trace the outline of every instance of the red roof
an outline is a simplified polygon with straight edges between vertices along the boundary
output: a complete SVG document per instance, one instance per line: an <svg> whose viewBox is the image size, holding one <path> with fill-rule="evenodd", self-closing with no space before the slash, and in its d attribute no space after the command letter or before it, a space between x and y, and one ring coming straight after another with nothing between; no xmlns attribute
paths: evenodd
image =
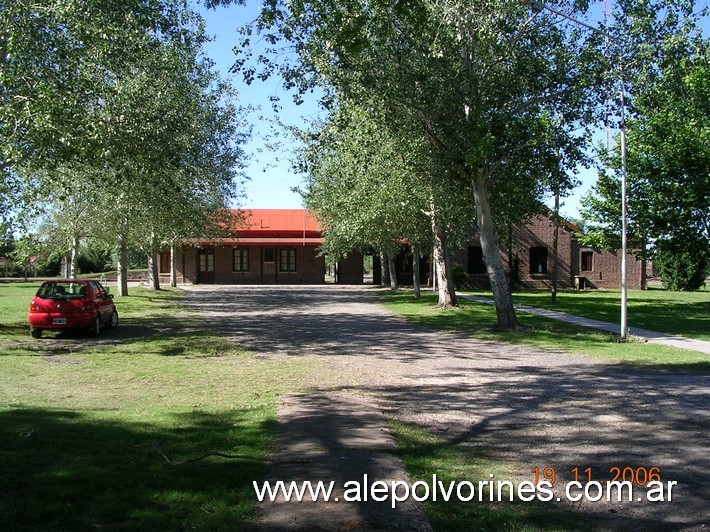
<svg viewBox="0 0 710 532"><path fill-rule="evenodd" d="M310 212L305 209L247 209L239 211L244 215L246 222L246 227L238 227L236 232L242 237L255 235L263 236L272 235L276 237L297 234L302 236L305 232L307 236L321 237L321 226L314 218Z"/></svg>
<svg viewBox="0 0 710 532"><path fill-rule="evenodd" d="M279 238L275 237L271 238L245 237L247 238L220 239L219 244L227 246L237 246L241 247L252 246L319 246L323 244L323 238L305 237L307 238L297 237L285 237ZM201 242L200 245L207 247L214 244L212 242Z"/></svg>
<svg viewBox="0 0 710 532"><path fill-rule="evenodd" d="M323 244L321 226L315 219L311 213L305 209L246 209L233 212L237 215L241 215L245 222L235 227L236 238L219 239L220 244L231 246L266 246L285 245L318 246ZM210 246L211 242L202 242L201 245Z"/></svg>

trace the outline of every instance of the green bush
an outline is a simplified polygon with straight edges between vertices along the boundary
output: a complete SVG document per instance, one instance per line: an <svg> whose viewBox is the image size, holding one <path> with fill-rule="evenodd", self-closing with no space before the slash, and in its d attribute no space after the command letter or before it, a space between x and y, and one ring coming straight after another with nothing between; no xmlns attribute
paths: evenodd
<svg viewBox="0 0 710 532"><path fill-rule="evenodd" d="M452 273L454 285L456 290L460 290L466 287L468 283L468 276L466 270L462 265L458 264L454 264L452 268Z"/></svg>
<svg viewBox="0 0 710 532"><path fill-rule="evenodd" d="M705 285L705 280L710 273L710 253L708 243L704 238L676 238L674 239L661 239L656 242L654 257L654 264L665 287L673 291L697 291Z"/></svg>

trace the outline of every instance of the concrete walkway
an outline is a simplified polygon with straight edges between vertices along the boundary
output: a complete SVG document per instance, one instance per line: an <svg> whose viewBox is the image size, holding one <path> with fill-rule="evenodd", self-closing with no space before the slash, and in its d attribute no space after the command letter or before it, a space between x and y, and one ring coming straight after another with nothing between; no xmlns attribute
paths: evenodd
<svg viewBox="0 0 710 532"><path fill-rule="evenodd" d="M279 428L272 450L267 481L274 483L282 480L287 486L294 480L300 487L305 480L311 482L314 490L319 480L327 487L330 482L334 483L328 500L312 500L311 492L306 491L302 502L287 501L282 493L274 502L266 500L260 503L263 518L260 524L261 530L306 530L310 531L329 530L400 530L430 532L431 528L422 505L412 499L397 502L394 509L390 497L381 502L373 501L371 489L374 482L383 481L389 486L394 482L411 484L401 460L392 453L396 450L396 442L387 427L386 418L372 400L361 395L338 393L284 394L279 405ZM345 500L346 488L349 501ZM359 495L362 501L354 500Z"/></svg>
<svg viewBox="0 0 710 532"><path fill-rule="evenodd" d="M679 336L671 335L634 327L629 327L629 334L651 343L657 343L674 347L697 351L710 355L710 341L706 341ZM620 325L588 318L580 317L560 312L522 305L515 305L515 309L523 312L580 326L620 334ZM492 299L475 296L459 294L460 298L483 304L493 305L494 301Z"/></svg>

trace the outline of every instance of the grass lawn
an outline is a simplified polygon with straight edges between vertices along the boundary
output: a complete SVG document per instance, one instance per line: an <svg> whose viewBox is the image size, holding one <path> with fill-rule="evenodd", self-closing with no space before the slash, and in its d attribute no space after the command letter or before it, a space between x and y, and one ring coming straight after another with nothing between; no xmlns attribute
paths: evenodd
<svg viewBox="0 0 710 532"><path fill-rule="evenodd" d="M258 514L251 482L263 478L263 463L276 427L276 408L280 394L338 385L340 378L314 360L260 361L213 331L207 323L180 307L180 290L149 291L131 288L131 297L115 298L121 320L116 330L104 331L97 340L84 332L48 333L40 340L31 339L26 321L27 306L38 284L0 284L0 530L237 530L253 527ZM384 295L387 306L425 325L464 331L486 338L588 352L611 358L676 367L708 366L708 362L680 350L637 344L615 344L610 335L567 327L538 317L521 318L530 331L503 335L491 328L496 319L493 308L465 302L461 309L434 312L435 295L429 293L418 303L407 292ZM485 450L450 444L424 430L393 421L391 425L411 478L429 481L435 472L441 480L487 480L488 472L507 479L513 467L485 454ZM427 503L427 512L436 529L539 530L577 529L579 516L553 506L519 502L490 504L443 502Z"/></svg>
<svg viewBox="0 0 710 532"><path fill-rule="evenodd" d="M628 290L628 322L630 326L710 341L710 289L694 292L671 292L658 287L653 287L646 291ZM549 292L537 291L513 292L513 303L557 311L613 323L620 323L620 291L598 291L559 291L556 304L551 304ZM473 294L491 298L490 292L477 292Z"/></svg>
<svg viewBox="0 0 710 532"><path fill-rule="evenodd" d="M28 304L38 283L0 285L0 480L0 530L84 530L95 529L168 530L236 530L250 525L257 516L251 481L261 479L264 458L274 432L277 399L283 393L324 384L322 370L314 372L315 361L260 361L211 331L179 307L179 291L150 292L132 288L130 297L115 299L121 319L118 329L103 332L97 340L82 332L47 333L42 340L31 339L25 319Z"/></svg>
<svg viewBox="0 0 710 532"><path fill-rule="evenodd" d="M495 310L492 306L459 300L459 308L448 310L435 309L437 294L430 292L422 292L422 298L418 301L413 299L411 291L400 291L392 293L384 293L381 297L381 302L396 313L418 323L435 328L466 333L473 337L597 356L609 361L635 365L654 366L660 369L681 369L705 371L710 369L710 357L703 353L654 344L629 342L619 343L615 334L579 327L561 322L520 312L518 314L521 330L514 332L502 332L495 329L496 318ZM701 321L707 318L697 313L696 317ZM515 303L522 303L521 298L517 298ZM542 294L531 294L543 298ZM595 306L587 302L588 307Z"/></svg>

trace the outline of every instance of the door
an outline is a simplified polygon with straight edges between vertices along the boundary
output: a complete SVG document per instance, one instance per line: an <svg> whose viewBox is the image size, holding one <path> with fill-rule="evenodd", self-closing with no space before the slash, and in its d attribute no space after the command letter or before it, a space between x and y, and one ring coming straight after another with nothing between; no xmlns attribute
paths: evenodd
<svg viewBox="0 0 710 532"><path fill-rule="evenodd" d="M275 283L277 282L276 273L276 250L272 247L262 248L262 255L261 282L266 284Z"/></svg>
<svg viewBox="0 0 710 532"><path fill-rule="evenodd" d="M202 249L198 251L198 278L197 280L198 284L211 284L215 282L215 260L214 249Z"/></svg>
<svg viewBox="0 0 710 532"><path fill-rule="evenodd" d="M113 302L104 288L99 282L92 282L95 294L97 298L99 307L99 311L102 323L106 323L110 318L114 308Z"/></svg>

